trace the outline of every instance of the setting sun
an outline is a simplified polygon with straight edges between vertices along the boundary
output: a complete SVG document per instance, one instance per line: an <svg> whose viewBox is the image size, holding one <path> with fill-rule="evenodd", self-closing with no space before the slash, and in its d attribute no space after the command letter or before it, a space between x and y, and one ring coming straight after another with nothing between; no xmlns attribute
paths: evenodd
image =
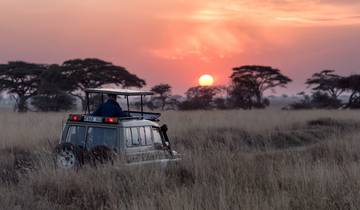
<svg viewBox="0 0 360 210"><path fill-rule="evenodd" d="M212 76L208 74L206 74L202 75L199 79L199 85L202 86L212 86L214 82L214 80Z"/></svg>

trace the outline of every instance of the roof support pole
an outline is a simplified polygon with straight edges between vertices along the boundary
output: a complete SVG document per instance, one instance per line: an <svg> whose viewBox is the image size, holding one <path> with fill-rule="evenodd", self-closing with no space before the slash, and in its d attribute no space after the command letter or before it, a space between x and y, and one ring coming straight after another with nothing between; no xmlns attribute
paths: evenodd
<svg viewBox="0 0 360 210"><path fill-rule="evenodd" d="M143 95L141 95L141 117L143 118L144 113L143 110Z"/></svg>
<svg viewBox="0 0 360 210"><path fill-rule="evenodd" d="M130 111L129 98L130 97L126 96L127 102L128 114L130 118Z"/></svg>
<svg viewBox="0 0 360 210"><path fill-rule="evenodd" d="M86 93L86 100L87 104L85 110L86 113L87 111L87 114L90 114L90 104L89 97L89 93Z"/></svg>

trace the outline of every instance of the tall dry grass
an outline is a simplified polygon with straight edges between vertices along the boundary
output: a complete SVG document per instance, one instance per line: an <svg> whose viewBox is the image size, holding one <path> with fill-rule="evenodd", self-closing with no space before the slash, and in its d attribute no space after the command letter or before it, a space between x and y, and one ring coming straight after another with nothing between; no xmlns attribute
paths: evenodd
<svg viewBox="0 0 360 210"><path fill-rule="evenodd" d="M157 167L125 167L117 163L113 166L105 165L98 168L86 167L78 171L63 171L54 168L51 156L51 148L58 140L66 114L41 114L37 113L17 114L6 112L1 112L0 133L0 207L4 209L190 209L360 209L360 179L360 144L358 140L360 124L360 113L355 111L310 111L288 112L273 110L261 111L223 111L165 112L162 120L170 126L169 134L176 150L184 155L184 160L180 163L162 170Z"/></svg>

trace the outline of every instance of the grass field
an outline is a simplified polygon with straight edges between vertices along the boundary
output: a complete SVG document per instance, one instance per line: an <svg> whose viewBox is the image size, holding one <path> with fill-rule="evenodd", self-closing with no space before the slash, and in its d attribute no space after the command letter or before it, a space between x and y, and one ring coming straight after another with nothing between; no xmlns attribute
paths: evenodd
<svg viewBox="0 0 360 210"><path fill-rule="evenodd" d="M0 208L5 209L191 209L360 209L360 144L359 140L360 128L360 111L292 111L262 110L264 111L227 111L165 112L162 119L169 125L169 135L177 151L183 154L184 160L178 165L162 170L156 168L124 167L115 163L115 167L107 165L96 168L86 167L78 171L65 171L54 169L50 154L59 137L66 114L41 114L37 113L19 114L8 112L0 112Z"/></svg>

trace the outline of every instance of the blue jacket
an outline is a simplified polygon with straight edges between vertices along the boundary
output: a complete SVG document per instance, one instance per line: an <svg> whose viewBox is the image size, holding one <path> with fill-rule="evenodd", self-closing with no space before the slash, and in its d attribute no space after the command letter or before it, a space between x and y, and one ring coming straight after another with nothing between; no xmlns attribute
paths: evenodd
<svg viewBox="0 0 360 210"><path fill-rule="evenodd" d="M93 114L94 116L111 117L126 117L126 115L122 110L120 106L115 100L110 99L105 102L106 103L101 104L98 108Z"/></svg>

